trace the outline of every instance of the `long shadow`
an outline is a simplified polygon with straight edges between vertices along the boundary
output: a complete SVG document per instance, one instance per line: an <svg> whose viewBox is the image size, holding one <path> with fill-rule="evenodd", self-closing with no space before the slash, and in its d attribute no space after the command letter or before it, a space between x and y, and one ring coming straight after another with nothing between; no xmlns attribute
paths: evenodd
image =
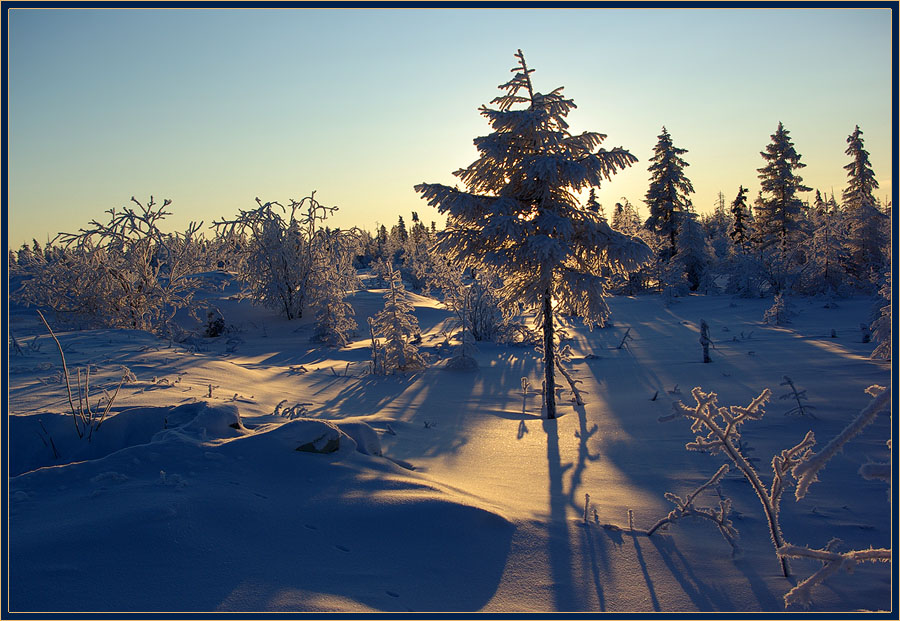
<svg viewBox="0 0 900 621"><path fill-rule="evenodd" d="M572 557L567 518L567 507L569 503L569 496L564 492L563 477L566 471L571 468L571 464L561 464L559 445L557 420L544 420L543 427L547 437L547 451L549 482L550 519L548 526L548 552L551 574L553 581L554 609L559 611L575 609L575 595L572 582Z"/></svg>
<svg viewBox="0 0 900 621"><path fill-rule="evenodd" d="M598 461L601 456L599 452L591 454L588 444L589 440L598 433L599 428L596 423L588 429L587 416L584 406L577 405L573 407L577 413L579 422L579 431L575 433L579 441L577 459L570 478L568 496L570 506L577 510L582 508L576 495L579 490L583 474L587 467L588 463Z"/></svg>
<svg viewBox="0 0 900 621"><path fill-rule="evenodd" d="M606 611L606 600L601 578L600 567L600 560L598 557L593 535L593 530L590 524L586 524L582 529L585 541L584 545L588 551L591 573L600 611Z"/></svg>
<svg viewBox="0 0 900 621"><path fill-rule="evenodd" d="M632 537L636 556L638 562L651 599L651 603L654 611L660 612L661 608L656 593L652 578L650 576L648 568L642 552L641 547L636 534L632 533Z"/></svg>
<svg viewBox="0 0 900 621"><path fill-rule="evenodd" d="M702 581L692 568L691 562L683 556L676 546L666 537L649 537L650 540L656 548L663 562L688 596L700 611L734 610L729 596L718 588Z"/></svg>

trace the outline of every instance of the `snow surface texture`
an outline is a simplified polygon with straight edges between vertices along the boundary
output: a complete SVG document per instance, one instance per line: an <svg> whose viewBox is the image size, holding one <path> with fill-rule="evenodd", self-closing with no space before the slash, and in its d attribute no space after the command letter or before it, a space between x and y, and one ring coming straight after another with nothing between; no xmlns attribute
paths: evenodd
<svg viewBox="0 0 900 621"><path fill-rule="evenodd" d="M710 521L684 517L664 532L637 536L672 511L666 493L684 496L711 479L722 459L684 450L690 431L656 421L697 386L716 391L722 404L746 404L767 387L776 390L786 374L806 392L817 418L783 415L790 404L772 401L763 420L747 422L741 435L762 473L773 454L801 440L811 428L824 446L871 401L866 386L890 384L890 363L869 359L874 343L860 343L858 326L870 313L870 299L845 300L834 310L812 300L796 300L796 315L787 327L761 323L769 301L693 295L668 308L658 296L610 299L614 324L601 330L570 329L571 373L580 380L585 406L568 404L569 390L561 390L558 420L541 419L540 356L529 348L479 342L475 371L447 371L442 331L453 318L437 301L408 292L430 360L424 372L378 377L367 373L371 342L365 334L338 351L312 342L314 318L293 321L234 299L234 284L213 295L231 333L177 344L135 330L58 331L70 368L91 366L95 400L116 387L125 365L136 376L124 384L103 426L89 442L76 436L55 347L34 311L12 305L10 322L24 353L9 355L9 606L14 612L255 611L590 611L781 611L792 582L783 578L758 500L741 475L725 473L717 485L732 502L728 518L740 534L738 556ZM837 536L848 550L890 547L891 509L886 484L856 474L868 461L889 462L890 417L881 414L830 461L802 501L790 494L781 502L781 526L790 544L823 550ZM864 563L853 574L837 573L812 591L813 611L885 610L891 607L890 565ZM350 297L360 325L383 307L383 290L370 290ZM716 346L712 364L703 364L698 342L702 317ZM794 559L792 571L799 581L823 567L819 560ZM712 486L698 495L697 506L719 506ZM296 450L307 443L332 452ZM626 525L622 530L601 528L605 522Z"/></svg>

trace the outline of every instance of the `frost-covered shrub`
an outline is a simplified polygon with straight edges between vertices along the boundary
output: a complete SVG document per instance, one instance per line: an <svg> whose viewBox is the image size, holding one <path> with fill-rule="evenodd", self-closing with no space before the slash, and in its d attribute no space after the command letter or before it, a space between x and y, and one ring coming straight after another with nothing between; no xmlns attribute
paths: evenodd
<svg viewBox="0 0 900 621"><path fill-rule="evenodd" d="M103 391L106 404L101 413L99 410L104 400L98 400L96 410L91 407L91 388L90 384L91 368L90 364L83 369L79 367L76 371L76 384L75 389L78 406L76 407L72 392L72 385L69 371L62 346L42 313L37 311L43 323L57 346L61 361L66 387L68 401L76 432L79 438L86 438L90 442L95 431L99 430L107 416L123 383L129 379L135 379L128 367L123 367L123 376L111 397L106 390ZM48 439L53 451L55 458L60 456L48 433Z"/></svg>
<svg viewBox="0 0 900 621"><path fill-rule="evenodd" d="M257 197L258 208L246 211L242 209L236 219L214 222L221 235L230 236L236 235L246 239L239 275L244 282L251 299L258 304L275 309L289 319L300 318L305 307L314 260L312 242L317 220L324 219L331 208L321 207L312 195L298 202L291 200L289 217L281 216L288 211L278 202L263 202Z"/></svg>
<svg viewBox="0 0 900 621"><path fill-rule="evenodd" d="M778 293L774 296L773 305L765 311L763 318L764 323L775 325L783 325L790 323L790 319L793 315L790 305L784 298L782 293Z"/></svg>
<svg viewBox="0 0 900 621"><path fill-rule="evenodd" d="M443 302L455 315L454 328L460 329L464 326L474 341L490 341L509 344L524 341L530 342L530 331L523 325L517 322L504 311L498 289L503 285L498 277L483 270L471 270L476 274L472 278L456 263L445 261L436 263L431 286L440 290L443 295Z"/></svg>
<svg viewBox="0 0 900 621"><path fill-rule="evenodd" d="M731 512L732 501L728 498L720 497L718 508L696 506L695 501L704 490L717 485L729 470L729 464L723 464L711 478L683 498L671 492L665 493L665 498L675 505L671 511L646 531L646 536L651 536L658 530L664 530L671 524L686 517L694 517L711 521L716 525L723 537L732 547L733 553L737 553L739 549L739 533L729 516Z"/></svg>
<svg viewBox="0 0 900 621"><path fill-rule="evenodd" d="M811 602L813 588L841 569L851 572L859 562L879 562L890 563L892 559L892 549L869 549L841 552L839 548L842 542L838 539L832 539L823 550L784 543L776 552L783 558L805 558L821 561L824 565L809 577L801 581L784 596L786 606L795 605L807 608ZM844 445L856 436L881 413L890 411L892 392L880 386L870 386L866 391L873 399L842 432L819 451L793 467L792 474L797 480L795 496L798 500L805 496L810 485L817 481L818 474L832 457L841 451ZM890 484L891 464L869 463L862 466L859 472L864 478L882 480ZM888 447L892 446L888 438Z"/></svg>
<svg viewBox="0 0 900 621"><path fill-rule="evenodd" d="M728 282L725 289L726 293L732 294L742 298L757 298L762 297L764 289L767 287L765 271L760 261L753 255L739 251L734 254L728 265L727 273L728 277Z"/></svg>
<svg viewBox="0 0 900 621"><path fill-rule="evenodd" d="M756 493L764 510L771 537L776 550L785 545L779 518L780 505L783 494L788 483L787 475L808 458L815 439L811 430L797 445L774 456L771 463L773 472L772 485L767 489L756 470L741 448L741 425L749 420L760 420L764 413L764 404L771 396L771 391L766 389L746 407L738 406L719 407L716 393L706 393L696 386L691 392L695 402L695 406L688 406L679 401L674 404L674 414L660 419L662 421L682 417L692 420L692 431L698 434L693 442L687 444L686 449L715 454L724 453L745 477ZM785 577L791 574L786 558L780 557L782 570Z"/></svg>
<svg viewBox="0 0 900 621"><path fill-rule="evenodd" d="M823 567L808 578L800 582L785 595L785 605L809 606L812 587L842 568L851 571L858 562L891 562L891 549L874 549L839 552L840 541L834 539L822 550L793 545L785 541L779 521L780 502L788 485L795 484L795 499L802 499L828 461L843 449L844 445L857 435L881 413L890 411L891 391L879 386L871 386L866 391L873 399L846 428L819 451L814 454L815 435L809 430L802 441L774 456L771 463L773 472L772 484L767 489L745 452L740 435L740 426L748 420L759 420L763 414L763 406L772 394L766 389L746 407L718 407L716 393L705 393L698 387L691 391L697 405L690 407L679 402L675 404L675 413L659 420L670 420L682 416L692 420L692 431L698 434L694 441L685 446L690 450L725 454L742 473L756 493L764 509L771 536L785 576L790 576L787 558L806 558L823 561ZM867 478L890 481L891 464L869 463L860 467L860 474ZM676 503L677 509L690 510L689 502Z"/></svg>
<svg viewBox="0 0 900 621"><path fill-rule="evenodd" d="M58 237L61 247L51 260L35 260L29 267L30 277L24 280L21 295L25 303L53 309L59 319L97 326L146 330L161 334L169 334L172 328L170 322L178 309L190 306L199 283L190 276L198 271L196 262L199 224L191 223L183 234L163 234L158 225L171 213L164 210L172 201L166 200L158 206L151 197L146 205L131 197L135 206L109 210L110 219L103 223L95 220L77 233L61 233Z"/></svg>
<svg viewBox="0 0 900 621"><path fill-rule="evenodd" d="M355 274L352 267L356 235L354 231L322 229L321 223L338 208L322 206L313 194L298 201L291 200L287 208L278 202L263 202L257 198L257 208L240 212L236 219L214 222L221 246L240 253L241 257L234 262L239 276L245 285L247 294L255 303L277 310L288 319L300 318L309 307L317 308L317 337L333 344L345 344L348 335L356 326L349 305L343 303L343 297L351 284L355 285Z"/></svg>
<svg viewBox="0 0 900 621"><path fill-rule="evenodd" d="M317 232L314 243L316 267L311 284L313 305L315 309L316 317L315 339L336 347L345 347L357 328L357 323L353 318L354 310L346 298L348 291L357 287L358 279L353 263L353 250L355 242L354 231L327 230Z"/></svg>

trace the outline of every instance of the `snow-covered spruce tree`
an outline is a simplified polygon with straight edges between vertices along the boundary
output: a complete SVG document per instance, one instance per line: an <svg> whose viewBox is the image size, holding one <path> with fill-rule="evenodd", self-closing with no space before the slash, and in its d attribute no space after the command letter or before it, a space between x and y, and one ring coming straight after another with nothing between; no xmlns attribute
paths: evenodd
<svg viewBox="0 0 900 621"><path fill-rule="evenodd" d="M599 215L602 219L606 219L603 207L597 200L596 195L596 190L592 187L590 190L588 200L586 206L588 210Z"/></svg>
<svg viewBox="0 0 900 621"><path fill-rule="evenodd" d="M688 205L679 214L680 224L676 242L677 252L673 260L682 266L682 270L686 277L691 291L696 291L700 288L701 282L707 279L709 272L710 266L714 258L714 252L692 207Z"/></svg>
<svg viewBox="0 0 900 621"><path fill-rule="evenodd" d="M714 264L718 264L727 260L730 254L732 244L728 234L732 224L730 211L726 207L724 194L720 191L716 200L713 213L702 217L701 224L713 250Z"/></svg>
<svg viewBox="0 0 900 621"><path fill-rule="evenodd" d="M862 137L863 133L857 124L854 131L847 139L848 147L845 153L852 158L850 163L844 166L848 173L848 183L842 194L843 206L848 222L848 231L847 246L850 254L852 271L860 283L870 289L874 289L883 274L886 263L886 252L888 237L888 218L879 208L874 192L879 186L869 160L869 154L865 149Z"/></svg>
<svg viewBox="0 0 900 621"><path fill-rule="evenodd" d="M430 232L420 222L417 214L413 212L412 216L413 224L402 247L400 268L402 279L409 283L413 290L427 293L433 281L437 263L444 259L432 249L434 241Z"/></svg>
<svg viewBox="0 0 900 621"><path fill-rule="evenodd" d="M523 53L519 50L513 79L499 87L506 93L490 102L497 107L481 106L480 113L487 118L494 132L473 141L481 156L466 168L453 173L466 185L466 190L439 184L418 184L414 189L449 219L437 246L450 257L466 266L498 273L505 282L499 293L506 304L520 303L538 311L543 332L545 391L548 418L556 418L554 367L554 311L583 317L589 324L602 324L610 312L604 298L608 279L602 273L605 267L614 272L631 270L649 258L649 250L644 243L613 231L605 221L580 205L576 193L611 179L612 175L637 160L620 146L608 151L598 147L607 136L592 131L574 135L569 132L566 117L576 104L563 96L561 86L546 95L535 91Z"/></svg>
<svg viewBox="0 0 900 621"><path fill-rule="evenodd" d="M415 345L411 341L413 337L419 334L419 327L411 304L404 299L405 291L399 271L390 268L388 278L389 288L385 295L385 307L372 318L373 343L379 350L373 353L376 360L375 373L389 374L395 371L404 372L416 371L425 367L425 362ZM377 337L384 338L384 343L377 343Z"/></svg>
<svg viewBox="0 0 900 621"><path fill-rule="evenodd" d="M627 198L623 197L622 201L615 204L610 225L616 231L633 237L637 237L650 247L653 260L626 274L612 274L612 290L617 294L634 295L640 292L659 285L660 281L659 274L662 266L659 261L661 244L658 237L651 231L645 228L638 210Z"/></svg>
<svg viewBox="0 0 900 621"><path fill-rule="evenodd" d="M767 165L758 170L761 187L761 198L755 211L755 222L758 240L764 249L769 249L770 277L776 292L785 288L802 239L803 203L797 194L812 189L802 184L802 178L793 171L805 167L790 138L789 131L779 122L776 132L771 135L771 142L761 154Z"/></svg>
<svg viewBox="0 0 900 621"><path fill-rule="evenodd" d="M638 210L634 206L627 198L623 197L621 202L617 202L614 207L612 219L610 223L613 229L621 233L631 236L637 236L641 230L644 230Z"/></svg>
<svg viewBox="0 0 900 621"><path fill-rule="evenodd" d="M834 198L825 200L817 189L814 203L809 212L811 232L806 254L807 263L795 288L801 293L809 295L823 295L830 298L847 293L849 279L845 269L848 260L845 243L843 215Z"/></svg>
<svg viewBox="0 0 900 621"><path fill-rule="evenodd" d="M648 170L651 174L649 187L645 200L649 208L649 216L645 223L646 227L658 235L667 239L669 243L664 246L663 261L669 261L678 251L677 237L681 224L681 214L691 208L691 202L688 195L694 192L691 182L684 173L684 168L689 165L681 156L688 151L674 146L670 135L664 126L657 142Z"/></svg>
<svg viewBox="0 0 900 621"><path fill-rule="evenodd" d="M751 222L751 213L746 201L746 197L747 189L740 185L738 193L731 205L732 221L732 225L729 232L729 235L735 247L742 253L746 251L746 245L750 242Z"/></svg>

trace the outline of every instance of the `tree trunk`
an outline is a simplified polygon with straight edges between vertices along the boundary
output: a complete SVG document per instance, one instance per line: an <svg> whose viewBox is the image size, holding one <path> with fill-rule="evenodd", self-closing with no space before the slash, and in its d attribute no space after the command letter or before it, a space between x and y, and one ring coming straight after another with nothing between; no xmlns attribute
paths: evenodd
<svg viewBox="0 0 900 621"><path fill-rule="evenodd" d="M545 388L544 386L547 419L556 419L554 364L555 366L554 353L553 320L550 291L547 291L544 295L543 308L543 332L544 354L543 358L545 377Z"/></svg>
<svg viewBox="0 0 900 621"><path fill-rule="evenodd" d="M709 354L709 347L710 343L708 323L701 319L701 334L700 341L703 353L703 363L710 363L711 361Z"/></svg>

